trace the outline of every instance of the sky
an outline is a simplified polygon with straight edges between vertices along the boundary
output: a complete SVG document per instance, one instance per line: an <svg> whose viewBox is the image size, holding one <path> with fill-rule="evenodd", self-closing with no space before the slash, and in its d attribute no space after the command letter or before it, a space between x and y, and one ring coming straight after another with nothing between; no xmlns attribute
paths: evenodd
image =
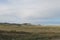
<svg viewBox="0 0 60 40"><path fill-rule="evenodd" d="M60 0L0 0L0 22L4 22L13 23L27 23L40 24L60 24Z"/></svg>

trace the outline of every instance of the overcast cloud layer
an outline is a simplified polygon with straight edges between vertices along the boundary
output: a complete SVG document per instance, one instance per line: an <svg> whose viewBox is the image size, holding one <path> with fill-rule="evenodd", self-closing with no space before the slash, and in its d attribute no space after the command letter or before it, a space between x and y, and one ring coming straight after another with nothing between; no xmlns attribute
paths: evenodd
<svg viewBox="0 0 60 40"><path fill-rule="evenodd" d="M59 19L60 15L60 0L0 0L0 22L8 22L17 23L21 23L28 22L38 24L60 24L60 17Z"/></svg>

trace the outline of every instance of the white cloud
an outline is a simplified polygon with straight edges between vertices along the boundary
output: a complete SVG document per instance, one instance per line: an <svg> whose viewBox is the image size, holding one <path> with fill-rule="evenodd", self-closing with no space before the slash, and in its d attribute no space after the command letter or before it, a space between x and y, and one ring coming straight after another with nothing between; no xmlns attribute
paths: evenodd
<svg viewBox="0 0 60 40"><path fill-rule="evenodd" d="M24 0L24 3L21 8L19 7L17 8L17 12L19 11L19 13L16 14L19 15L23 19L29 18L31 16L35 18L37 17L37 18L40 17L40 18L48 17L49 18L49 17L55 17L56 16L55 13L53 13L53 10L52 13L48 13L51 12L51 10L55 9L56 10L56 8L60 8L59 6L59 0L57 1L56 0L51 0L49 1L49 0L45 0L45 1L44 0ZM20 10L20 11L19 10ZM20 14L20 15L19 14Z"/></svg>
<svg viewBox="0 0 60 40"><path fill-rule="evenodd" d="M52 18L53 17L53 18L58 16L59 17L58 15L60 15L59 13L60 13L60 12L56 11L60 9L60 5L59 5L60 4L60 0L7 0L8 2L7 4L2 4L2 5L0 4L0 15L4 15L4 14L11 14L12 15L12 14L15 14L13 16L15 15L15 16L17 16L18 18L21 18L22 21L24 21L27 20L26 23L31 16L31 18ZM57 12L58 12L58 13ZM57 15L56 15L57 14Z"/></svg>

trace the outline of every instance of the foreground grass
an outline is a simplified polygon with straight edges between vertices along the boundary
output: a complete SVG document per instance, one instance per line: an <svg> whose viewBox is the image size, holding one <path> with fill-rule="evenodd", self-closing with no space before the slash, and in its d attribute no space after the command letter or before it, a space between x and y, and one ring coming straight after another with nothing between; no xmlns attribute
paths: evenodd
<svg viewBox="0 0 60 40"><path fill-rule="evenodd" d="M46 32L36 33L26 32L22 31L18 32L14 31L0 31L1 32L0 35L0 40L52 40L59 39L60 37L60 33L56 33L52 32L48 33L50 32Z"/></svg>
<svg viewBox="0 0 60 40"><path fill-rule="evenodd" d="M60 40L60 27L58 26L22 26L10 25L0 25L0 40Z"/></svg>

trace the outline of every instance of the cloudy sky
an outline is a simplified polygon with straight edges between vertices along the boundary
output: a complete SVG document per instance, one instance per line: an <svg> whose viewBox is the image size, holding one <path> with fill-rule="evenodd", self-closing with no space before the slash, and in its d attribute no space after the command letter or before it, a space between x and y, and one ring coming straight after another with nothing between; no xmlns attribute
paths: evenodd
<svg viewBox="0 0 60 40"><path fill-rule="evenodd" d="M60 0L0 0L0 22L4 22L15 23L23 23L27 22L27 23L40 24L60 24Z"/></svg>

